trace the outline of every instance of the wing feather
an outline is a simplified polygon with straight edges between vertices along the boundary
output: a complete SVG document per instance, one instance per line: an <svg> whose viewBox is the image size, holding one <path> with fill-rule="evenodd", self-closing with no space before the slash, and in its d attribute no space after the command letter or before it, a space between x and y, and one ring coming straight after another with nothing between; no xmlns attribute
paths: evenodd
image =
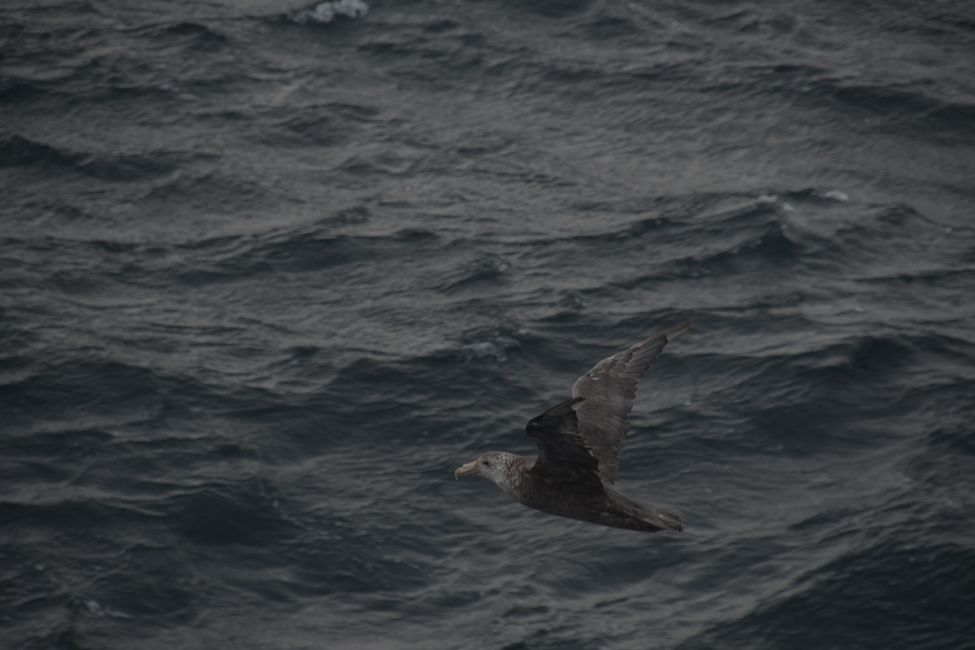
<svg viewBox="0 0 975 650"><path fill-rule="evenodd" d="M616 480L620 444L631 426L627 418L633 404L638 382L657 358L667 342L686 330L691 324L686 322L657 333L601 361L576 381L572 387L572 398L582 400L574 410L580 442L598 461L598 470L603 479L611 483Z"/></svg>
<svg viewBox="0 0 975 650"><path fill-rule="evenodd" d="M579 431L577 417L577 409L583 398L576 397L565 401L549 409L537 417L530 420L526 427L527 434L535 438L539 453L532 470L535 474L550 479L580 481L599 483L598 470L599 461L587 446Z"/></svg>

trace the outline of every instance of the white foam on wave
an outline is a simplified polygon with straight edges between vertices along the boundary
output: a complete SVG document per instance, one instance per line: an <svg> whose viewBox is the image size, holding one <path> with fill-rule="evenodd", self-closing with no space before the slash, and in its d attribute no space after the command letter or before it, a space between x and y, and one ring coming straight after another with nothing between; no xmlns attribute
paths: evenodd
<svg viewBox="0 0 975 650"><path fill-rule="evenodd" d="M292 15L292 20L300 24L305 24L310 22L321 23L329 23L338 16L345 16L351 18L359 18L366 15L369 9L368 5L362 0L331 0L317 4L313 7L301 10Z"/></svg>
<svg viewBox="0 0 975 650"><path fill-rule="evenodd" d="M100 603L92 598L86 598L81 601L89 615L100 618L104 617L123 618L131 619L134 616L109 607L104 606Z"/></svg>

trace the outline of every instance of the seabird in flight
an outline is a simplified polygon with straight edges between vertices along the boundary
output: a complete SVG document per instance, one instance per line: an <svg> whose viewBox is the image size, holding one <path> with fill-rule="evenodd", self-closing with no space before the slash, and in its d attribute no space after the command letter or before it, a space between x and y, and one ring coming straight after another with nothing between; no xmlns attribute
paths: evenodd
<svg viewBox="0 0 975 650"><path fill-rule="evenodd" d="M477 475L490 479L507 494L524 505L552 514L608 526L640 531L682 530L685 526L677 515L640 504L618 492L614 486L617 471L619 447L630 426L626 418L632 406L638 381L646 372L669 341L687 329L690 323L684 323L655 334L599 362L573 384L570 397L528 422L526 429L528 435L536 438L538 456L524 456L506 452L488 452L456 469L455 478Z"/></svg>

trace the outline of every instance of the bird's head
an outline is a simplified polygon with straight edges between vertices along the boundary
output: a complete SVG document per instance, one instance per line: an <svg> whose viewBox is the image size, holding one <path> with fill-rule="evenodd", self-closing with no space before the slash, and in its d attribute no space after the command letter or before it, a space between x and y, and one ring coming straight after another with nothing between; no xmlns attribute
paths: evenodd
<svg viewBox="0 0 975 650"><path fill-rule="evenodd" d="M503 485L506 481L511 467L517 457L513 453L492 451L484 453L477 458L457 468L454 473L457 480L462 477L479 475L489 479L499 485Z"/></svg>

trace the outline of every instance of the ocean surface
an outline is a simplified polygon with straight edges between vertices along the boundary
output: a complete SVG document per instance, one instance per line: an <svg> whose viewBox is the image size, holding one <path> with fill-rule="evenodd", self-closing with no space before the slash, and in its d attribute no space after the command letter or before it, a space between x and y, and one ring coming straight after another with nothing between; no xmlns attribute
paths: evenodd
<svg viewBox="0 0 975 650"><path fill-rule="evenodd" d="M975 649L975 3L955 1L436 0L303 3L262 0L6 0L0 11L0 648L8 649L749 649ZM453 469L489 449L534 453L523 424L568 395L572 381L601 358L681 320L693 321L640 384L617 487L639 501L678 512L688 525L684 533L641 534L557 518L516 505L485 480L453 478Z"/></svg>

